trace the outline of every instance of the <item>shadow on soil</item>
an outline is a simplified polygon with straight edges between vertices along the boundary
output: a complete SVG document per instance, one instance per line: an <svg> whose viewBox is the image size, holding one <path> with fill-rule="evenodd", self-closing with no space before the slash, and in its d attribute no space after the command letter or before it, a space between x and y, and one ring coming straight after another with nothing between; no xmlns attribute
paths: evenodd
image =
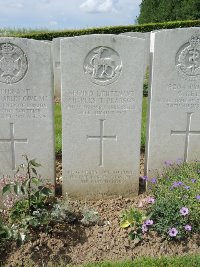
<svg viewBox="0 0 200 267"><path fill-rule="evenodd" d="M37 267L41 266L43 267L48 265L46 264L55 264L57 267L57 264L67 264L72 262L71 256L67 255L71 252L71 247L74 247L79 244L83 244L87 241L87 237L85 233L85 226L84 226L77 222L72 224L59 224L54 227L50 233L41 232L37 234L32 236L31 240L20 247L16 246L13 242L12 246L9 246L7 250L7 255L0 255L0 266L8 266L12 267L21 266L32 266ZM23 262L23 259L26 259L26 262Z"/></svg>

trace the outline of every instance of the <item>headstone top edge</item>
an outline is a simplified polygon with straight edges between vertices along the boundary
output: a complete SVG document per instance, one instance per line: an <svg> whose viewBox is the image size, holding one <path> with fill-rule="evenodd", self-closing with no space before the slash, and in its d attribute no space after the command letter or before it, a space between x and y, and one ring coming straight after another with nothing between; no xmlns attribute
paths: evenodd
<svg viewBox="0 0 200 267"><path fill-rule="evenodd" d="M120 40L127 40L131 41L130 40L134 41L134 39L142 43L144 42L145 44L145 38L132 37L124 35L105 34L95 34L93 35L88 35L76 36L67 38L63 38L59 41L62 43L63 43L68 40L82 40L89 39L87 40L91 39L95 40L95 38L99 38L97 40L101 38L102 40L106 39L105 40L110 37L111 38L117 38L118 40L122 39Z"/></svg>
<svg viewBox="0 0 200 267"><path fill-rule="evenodd" d="M26 38L16 37L0 37L0 43L5 42L19 42L24 43L22 42L31 43L37 43L39 46L39 44L45 46L49 46L50 48L52 44L49 42L47 42L43 40L39 40Z"/></svg>
<svg viewBox="0 0 200 267"><path fill-rule="evenodd" d="M153 34L159 35L157 34L163 34L175 32L179 31L179 32L183 31L187 31L191 32L191 30L200 30L200 27L187 27L183 28L179 28L169 29L165 29L155 30L150 32L151 36Z"/></svg>

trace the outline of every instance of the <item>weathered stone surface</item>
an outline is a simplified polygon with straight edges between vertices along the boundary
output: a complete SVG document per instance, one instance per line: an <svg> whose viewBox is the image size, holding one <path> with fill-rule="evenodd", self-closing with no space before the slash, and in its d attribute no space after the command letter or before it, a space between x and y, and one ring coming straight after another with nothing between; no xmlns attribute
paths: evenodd
<svg viewBox="0 0 200 267"><path fill-rule="evenodd" d="M200 159L200 28L188 28L184 29L166 30L151 33L151 43L152 63L150 103L149 122L146 151L147 153L147 163L146 170L149 175L153 175L156 170L161 170L164 162L170 160L175 161L181 159L185 161Z"/></svg>
<svg viewBox="0 0 200 267"><path fill-rule="evenodd" d="M131 37L111 35L91 35L64 39L61 42L61 66L62 84L63 148L63 192L75 197L94 198L105 197L109 195L127 195L133 193L138 193L139 175L140 131L141 124L142 90L144 70L144 51L145 47L144 40L140 39L134 40Z"/></svg>
<svg viewBox="0 0 200 267"><path fill-rule="evenodd" d="M148 66L149 68L150 62L150 32L143 33L139 32L124 32L126 33L121 33L121 35L124 35L136 38L141 38L145 40L145 66L144 64L145 68L145 72Z"/></svg>
<svg viewBox="0 0 200 267"><path fill-rule="evenodd" d="M16 38L0 38L0 129L0 176L7 175L13 176L17 166L23 162L22 154L26 154L30 159L35 158L43 165L38 172L46 179L50 182L54 183L54 136L53 113L53 96L52 79L51 56L51 48L50 44L40 41Z"/></svg>

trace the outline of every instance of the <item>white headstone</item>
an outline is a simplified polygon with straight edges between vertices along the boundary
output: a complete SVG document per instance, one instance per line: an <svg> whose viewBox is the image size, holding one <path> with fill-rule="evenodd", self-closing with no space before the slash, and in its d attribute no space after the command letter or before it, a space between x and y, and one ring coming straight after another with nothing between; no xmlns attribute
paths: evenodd
<svg viewBox="0 0 200 267"><path fill-rule="evenodd" d="M54 38L52 41L52 45L53 61L54 79L54 93L55 97L61 98L61 76L60 59L60 40L64 38L65 37L57 37L59 38Z"/></svg>
<svg viewBox="0 0 200 267"><path fill-rule="evenodd" d="M108 35L91 35L65 39L61 40L61 65L62 87L63 163L63 192L75 197L92 198L97 198L110 195L127 195L133 193L138 194L140 142L141 114L142 104L142 92L144 64L144 40L140 39L136 39L124 36Z"/></svg>
<svg viewBox="0 0 200 267"><path fill-rule="evenodd" d="M33 40L16 38L0 38L0 176L7 175L12 176L15 171L17 166L23 162L22 154L26 154L31 159L35 158L42 166L39 171L43 178L54 184L55 173L54 162L54 136L53 113L53 99L51 53L51 45L45 42Z"/></svg>
<svg viewBox="0 0 200 267"><path fill-rule="evenodd" d="M153 175L156 170L161 170L164 164L164 161L181 159L185 161L200 159L200 28L186 28L184 29L165 30L152 33L151 38L152 65L149 122L146 151L147 151L147 163L146 170L149 175Z"/></svg>
<svg viewBox="0 0 200 267"><path fill-rule="evenodd" d="M145 39L145 72L147 68L150 64L150 32L143 33L141 32L124 32L126 33L122 33L119 35L124 35L132 37Z"/></svg>

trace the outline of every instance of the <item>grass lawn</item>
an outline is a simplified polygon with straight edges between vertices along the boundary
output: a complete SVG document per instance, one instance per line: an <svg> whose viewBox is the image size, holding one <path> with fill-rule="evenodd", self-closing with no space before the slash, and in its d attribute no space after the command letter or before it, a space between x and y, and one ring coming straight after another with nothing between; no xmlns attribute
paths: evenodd
<svg viewBox="0 0 200 267"><path fill-rule="evenodd" d="M80 265L78 266L85 267L200 267L200 256L184 256L180 257L173 257L153 258L145 258L137 259L133 261L109 263L100 263L92 264Z"/></svg>
<svg viewBox="0 0 200 267"><path fill-rule="evenodd" d="M143 97L142 115L142 120L141 135L141 148L143 149L145 148L146 132L147 115L148 107L148 97Z"/></svg>
<svg viewBox="0 0 200 267"><path fill-rule="evenodd" d="M60 154L62 151L62 122L61 109L61 105L57 103L55 105L55 150L57 154Z"/></svg>
<svg viewBox="0 0 200 267"><path fill-rule="evenodd" d="M61 105L58 103L56 103L55 106L55 137L56 149L56 153L61 153L62 151L62 124L61 109ZM145 146L146 130L146 123L147 109L148 99L149 98L145 97L143 99L143 104L142 121L141 138L141 147L143 150Z"/></svg>

